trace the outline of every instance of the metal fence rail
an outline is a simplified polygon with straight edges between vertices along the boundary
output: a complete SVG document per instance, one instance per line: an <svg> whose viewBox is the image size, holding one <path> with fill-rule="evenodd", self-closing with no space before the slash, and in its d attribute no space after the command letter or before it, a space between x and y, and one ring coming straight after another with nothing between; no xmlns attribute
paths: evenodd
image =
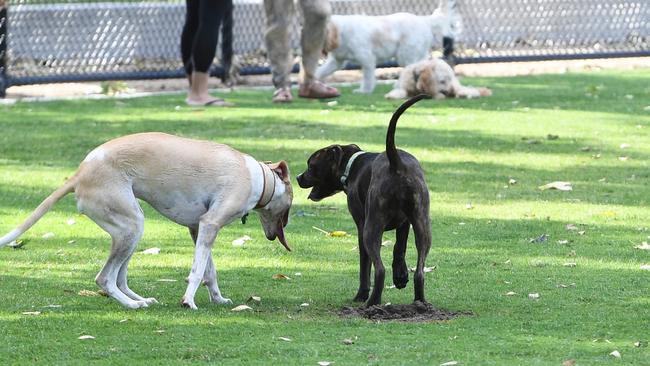
<svg viewBox="0 0 650 366"><path fill-rule="evenodd" d="M185 9L183 0L153 1L86 1L0 0L0 97L8 86L48 82L182 77L183 73L179 52L179 44ZM463 22L463 31L455 41L455 56L458 63L636 56L650 56L650 1L643 0L458 0ZM261 0L235 0L234 17L234 50L242 64L241 74L269 73L268 63L264 55L263 42L265 17ZM438 4L438 0L332 0L333 14L359 14L378 15L404 11L422 15L430 14ZM294 49L299 52L298 32L300 19L294 19L292 42ZM215 67L212 72L217 75L221 68Z"/></svg>

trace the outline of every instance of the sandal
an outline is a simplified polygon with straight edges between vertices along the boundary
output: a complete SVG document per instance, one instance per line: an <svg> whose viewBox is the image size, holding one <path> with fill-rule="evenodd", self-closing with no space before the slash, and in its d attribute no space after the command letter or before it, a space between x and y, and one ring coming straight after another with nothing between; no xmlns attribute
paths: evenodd
<svg viewBox="0 0 650 366"><path fill-rule="evenodd" d="M339 91L335 88L327 85L319 81L314 81L309 83L303 84L300 85L299 94L300 97L306 98L323 99L332 98L340 96Z"/></svg>
<svg viewBox="0 0 650 366"><path fill-rule="evenodd" d="M229 107L234 106L234 103L228 102L223 99L219 98L216 98L204 103L202 103L192 102L186 99L186 103L190 106L194 106L198 107L205 106L226 107Z"/></svg>

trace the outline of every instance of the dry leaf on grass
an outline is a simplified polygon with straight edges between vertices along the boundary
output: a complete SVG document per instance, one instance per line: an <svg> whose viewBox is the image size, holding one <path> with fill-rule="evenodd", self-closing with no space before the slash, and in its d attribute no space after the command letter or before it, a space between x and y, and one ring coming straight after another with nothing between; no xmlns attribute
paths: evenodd
<svg viewBox="0 0 650 366"><path fill-rule="evenodd" d="M546 234L542 234L542 235L536 238L533 238L529 239L529 242L532 243L542 243L547 241L549 237L550 236Z"/></svg>
<svg viewBox="0 0 650 366"><path fill-rule="evenodd" d="M177 282L177 280L175 279L170 279L163 278L156 280L159 282Z"/></svg>
<svg viewBox="0 0 650 366"><path fill-rule="evenodd" d="M517 295L517 293L512 291L507 292L505 295L508 296L512 296Z"/></svg>
<svg viewBox="0 0 650 366"><path fill-rule="evenodd" d="M354 340L347 338L349 339L344 339L343 338L342 343L346 345L350 345L354 344Z"/></svg>
<svg viewBox="0 0 650 366"><path fill-rule="evenodd" d="M248 241L252 240L251 236L245 235L232 241L232 245L235 246L242 246Z"/></svg>
<svg viewBox="0 0 650 366"><path fill-rule="evenodd" d="M161 249L156 247L154 247L145 250L141 252L141 254L154 255L155 255L159 254Z"/></svg>
<svg viewBox="0 0 650 366"><path fill-rule="evenodd" d="M642 270L650 270L650 265L646 264L645 265L641 265L640 268Z"/></svg>
<svg viewBox="0 0 650 366"><path fill-rule="evenodd" d="M538 293L529 293L528 296L529 299L533 299L536 300L540 298L540 294Z"/></svg>
<svg viewBox="0 0 650 366"><path fill-rule="evenodd" d="M573 262L566 262L568 263L564 263L563 266L566 267L576 267L577 265L577 263Z"/></svg>
<svg viewBox="0 0 650 366"><path fill-rule="evenodd" d="M334 362L328 361L318 361L317 364L321 366L329 366Z"/></svg>
<svg viewBox="0 0 650 366"><path fill-rule="evenodd" d="M556 181L538 187L538 189L542 190L542 191L550 189L553 189L563 191L572 191L572 184L569 182L560 181Z"/></svg>
<svg viewBox="0 0 650 366"><path fill-rule="evenodd" d="M568 359L564 361L563 362L563 366L574 366L576 364L576 360L574 359Z"/></svg>
<svg viewBox="0 0 650 366"><path fill-rule="evenodd" d="M44 239L49 239L54 237L56 235L52 232L48 232L42 235L43 240Z"/></svg>
<svg viewBox="0 0 650 366"><path fill-rule="evenodd" d="M257 303L261 302L261 297L257 296L250 296L247 300L246 302L248 303L252 301Z"/></svg>
<svg viewBox="0 0 650 366"><path fill-rule="evenodd" d="M328 232L328 231L322 229L315 226L312 226L312 228L323 233L328 236L333 237L345 237L350 235L347 232L339 230L332 231Z"/></svg>
<svg viewBox="0 0 650 366"><path fill-rule="evenodd" d="M558 244L564 245L569 243L569 240L563 239L562 240L558 240Z"/></svg>
<svg viewBox="0 0 650 366"><path fill-rule="evenodd" d="M250 306L241 304L243 305L241 305L237 306L231 309L231 311L238 312L244 311L247 310L252 310L252 308Z"/></svg>
<svg viewBox="0 0 650 366"><path fill-rule="evenodd" d="M447 361L449 362L445 362L441 364L439 365L441 366L451 366L458 365L458 361Z"/></svg>
<svg viewBox="0 0 650 366"><path fill-rule="evenodd" d="M634 347L635 347L637 348L641 346L641 342L639 341L635 342L634 343Z"/></svg>
<svg viewBox="0 0 650 366"><path fill-rule="evenodd" d="M39 315L42 313L39 311L26 311L28 312L23 312L22 315Z"/></svg>
<svg viewBox="0 0 650 366"><path fill-rule="evenodd" d="M640 244L641 245L634 246L635 249L648 250L650 250L650 244L649 244L645 241Z"/></svg>
<svg viewBox="0 0 650 366"><path fill-rule="evenodd" d="M99 292L88 290L83 289L78 292L78 295L88 297L100 296Z"/></svg>
<svg viewBox="0 0 650 366"><path fill-rule="evenodd" d="M311 305L308 303L304 303L300 304L300 307L308 307Z"/></svg>
<svg viewBox="0 0 650 366"><path fill-rule="evenodd" d="M383 241L381 244L382 247L384 247L392 245L392 242L390 240L385 240L387 241Z"/></svg>
<svg viewBox="0 0 650 366"><path fill-rule="evenodd" d="M513 185L517 184L517 180L516 180L512 178L510 178L508 182L509 185Z"/></svg>
<svg viewBox="0 0 650 366"><path fill-rule="evenodd" d="M83 335L77 338L80 340L96 339L95 338L95 337L90 335Z"/></svg>
<svg viewBox="0 0 650 366"><path fill-rule="evenodd" d="M291 278L283 274L279 273L273 275L272 278L278 280L291 280Z"/></svg>
<svg viewBox="0 0 650 366"><path fill-rule="evenodd" d="M292 340L291 338L285 337L278 337L278 339L279 339L286 342L291 342Z"/></svg>
<svg viewBox="0 0 650 366"><path fill-rule="evenodd" d="M620 359L621 357L621 355L619 351L617 350L613 350L615 351L612 351L609 355Z"/></svg>
<svg viewBox="0 0 650 366"><path fill-rule="evenodd" d="M69 219L66 221L67 225L72 225L76 224L76 221L73 219Z"/></svg>

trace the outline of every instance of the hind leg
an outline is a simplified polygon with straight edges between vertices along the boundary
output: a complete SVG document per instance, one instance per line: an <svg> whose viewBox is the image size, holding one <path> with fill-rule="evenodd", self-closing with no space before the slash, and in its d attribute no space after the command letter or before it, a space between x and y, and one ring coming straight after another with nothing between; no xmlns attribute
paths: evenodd
<svg viewBox="0 0 650 366"><path fill-rule="evenodd" d="M148 298L144 298L133 291L128 287L127 278L127 268L133 253L138 243L135 243L131 248L131 253L122 265L118 273L117 281L117 285L120 290L126 295L132 299L138 301L143 301L150 305L154 303L159 303L156 299L152 297Z"/></svg>
<svg viewBox="0 0 650 366"><path fill-rule="evenodd" d="M420 205L416 212L409 218L413 227L415 236L415 242L417 250L417 263L414 278L415 301L420 301L425 302L424 285L425 280L424 275L424 268L427 256L431 246L431 227L429 215L429 203L427 198L424 203L425 204Z"/></svg>
<svg viewBox="0 0 650 366"><path fill-rule="evenodd" d="M148 306L147 301L136 295L137 299L131 297L118 287L118 278L121 270L124 265L123 284L126 285L126 265L142 235L144 215L131 190L125 187L114 186L108 187L97 187L97 189L90 190L80 186L76 192L79 211L86 215L96 223L112 237L112 244L109 256L106 263L95 279L97 284L111 297L127 308L139 308Z"/></svg>
<svg viewBox="0 0 650 366"><path fill-rule="evenodd" d="M392 264L393 282L395 286L399 289L405 288L409 280L408 277L408 268L405 260L405 256L410 224L407 222L396 229L396 242L393 251L393 260Z"/></svg>
<svg viewBox="0 0 650 366"><path fill-rule="evenodd" d="M211 255L208 260L203 278L203 282L206 286L208 290L211 302L219 304L232 304L231 299L223 297L221 293L218 285L216 269ZM198 228L189 228L190 234L195 245L197 240L198 234Z"/></svg>

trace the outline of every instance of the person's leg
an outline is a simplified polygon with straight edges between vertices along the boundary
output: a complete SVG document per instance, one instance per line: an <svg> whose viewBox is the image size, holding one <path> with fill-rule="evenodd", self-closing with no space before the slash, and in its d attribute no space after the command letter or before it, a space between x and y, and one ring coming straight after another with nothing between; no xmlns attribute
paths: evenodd
<svg viewBox="0 0 650 366"><path fill-rule="evenodd" d="M193 69L191 60L192 58L192 47L198 26L199 22L199 0L186 0L186 12L185 21L181 35L180 48L182 60L185 71L189 83L191 86L191 74Z"/></svg>
<svg viewBox="0 0 650 366"><path fill-rule="evenodd" d="M304 18L304 23L301 35L302 61L301 64L301 83L299 92L299 96L310 98L329 98L341 95L337 90L324 84L317 80L314 76L322 50L324 46L326 28L331 12L331 6L328 0L300 0L300 3Z"/></svg>
<svg viewBox="0 0 650 366"><path fill-rule="evenodd" d="M209 70L215 55L219 36L219 31L224 12L228 9L221 2L210 0L199 0L199 16L198 28L192 45L191 60L192 66L191 83L190 88L186 102L191 105L229 105L221 99L211 96L208 92Z"/></svg>
<svg viewBox="0 0 650 366"><path fill-rule="evenodd" d="M273 98L273 102L290 102L292 98L290 90L290 80L289 75L292 64L292 60L289 43L289 30L294 10L293 0L264 0L267 28L265 35L265 39L268 57L271 65L272 77L272 82L276 89Z"/></svg>

